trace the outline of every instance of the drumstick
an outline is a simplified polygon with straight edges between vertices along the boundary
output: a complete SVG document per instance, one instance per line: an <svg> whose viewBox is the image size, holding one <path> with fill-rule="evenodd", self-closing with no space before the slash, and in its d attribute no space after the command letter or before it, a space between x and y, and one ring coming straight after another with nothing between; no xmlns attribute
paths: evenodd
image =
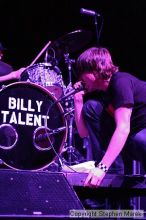
<svg viewBox="0 0 146 220"><path fill-rule="evenodd" d="M27 68L31 66L35 63L38 58L39 60L39 58L47 48L50 44L51 42L50 40L45 46L36 57L32 62Z"/></svg>

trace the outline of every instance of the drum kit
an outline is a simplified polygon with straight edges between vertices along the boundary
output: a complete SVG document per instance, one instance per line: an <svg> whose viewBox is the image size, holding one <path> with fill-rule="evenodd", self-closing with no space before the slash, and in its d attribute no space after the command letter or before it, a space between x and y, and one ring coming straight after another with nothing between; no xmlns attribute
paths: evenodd
<svg viewBox="0 0 146 220"><path fill-rule="evenodd" d="M72 91L72 64L76 61L70 58L70 54L84 47L91 40L92 36L91 31L82 30L78 30L67 34L55 41L48 44L42 51L45 52L45 58L43 63L35 63L37 62L39 55L35 61L22 73L20 81L3 87L1 90L0 95L1 102L0 107L1 114L0 121L0 163L5 165L10 168L18 170L42 170L48 167L56 158L60 159L62 152L67 152L69 157L68 162L70 166L72 163L72 154L74 153L73 140L74 107L73 104L73 96L67 96L67 100L63 98L68 92ZM65 85L62 74L62 72L58 66L63 58L68 71L69 79L68 85ZM69 103L66 106L65 102Z"/></svg>

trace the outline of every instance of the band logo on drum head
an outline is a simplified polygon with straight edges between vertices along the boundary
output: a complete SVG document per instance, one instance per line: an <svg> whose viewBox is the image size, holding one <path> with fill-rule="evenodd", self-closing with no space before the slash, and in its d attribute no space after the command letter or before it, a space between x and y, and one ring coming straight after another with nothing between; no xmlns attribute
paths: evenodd
<svg viewBox="0 0 146 220"><path fill-rule="evenodd" d="M7 102L7 110L3 110L3 108L0 113L1 113L2 119L2 123L14 124L32 126L45 126L49 117L50 116L45 115L41 115L41 109L43 105L43 101L39 100L35 100L27 99L27 97L23 98L8 97Z"/></svg>

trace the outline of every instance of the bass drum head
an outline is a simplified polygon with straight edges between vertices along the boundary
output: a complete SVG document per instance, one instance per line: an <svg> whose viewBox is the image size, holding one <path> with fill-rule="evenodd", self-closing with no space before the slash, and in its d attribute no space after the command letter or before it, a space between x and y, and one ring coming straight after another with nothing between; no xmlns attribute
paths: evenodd
<svg viewBox="0 0 146 220"><path fill-rule="evenodd" d="M67 137L67 126L66 121L64 117L64 112L62 106L57 102L55 97L47 90L38 85L32 83L26 82L17 82L9 85L3 88L0 93L0 101L1 99L0 108L0 158L4 164L6 164L8 167L20 170L38 170L42 169L46 167L55 159L56 155L61 153L63 147Z"/></svg>

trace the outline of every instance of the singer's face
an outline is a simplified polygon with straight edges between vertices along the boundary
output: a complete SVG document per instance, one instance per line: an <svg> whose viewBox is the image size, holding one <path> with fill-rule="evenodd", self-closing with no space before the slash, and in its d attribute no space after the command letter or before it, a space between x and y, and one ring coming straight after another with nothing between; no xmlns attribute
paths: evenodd
<svg viewBox="0 0 146 220"><path fill-rule="evenodd" d="M87 72L86 72L82 74L80 78L80 80L84 83L86 91L89 92L93 92L91 91L97 90L96 81L96 79L93 73Z"/></svg>
<svg viewBox="0 0 146 220"><path fill-rule="evenodd" d="M81 82L82 80L85 85L85 90L86 88L87 92L91 92L97 90L97 89L104 90L104 83L105 83L103 79L99 78L96 77L98 76L97 73L95 78L95 74L91 72L84 72L81 76Z"/></svg>
<svg viewBox="0 0 146 220"><path fill-rule="evenodd" d="M97 76L99 75L97 73L95 78L95 74L91 72L84 72L81 76L81 78L80 78L83 83L84 83L86 91L89 92L91 92L97 90L97 89L105 91L107 88L109 84L109 81L103 79Z"/></svg>

